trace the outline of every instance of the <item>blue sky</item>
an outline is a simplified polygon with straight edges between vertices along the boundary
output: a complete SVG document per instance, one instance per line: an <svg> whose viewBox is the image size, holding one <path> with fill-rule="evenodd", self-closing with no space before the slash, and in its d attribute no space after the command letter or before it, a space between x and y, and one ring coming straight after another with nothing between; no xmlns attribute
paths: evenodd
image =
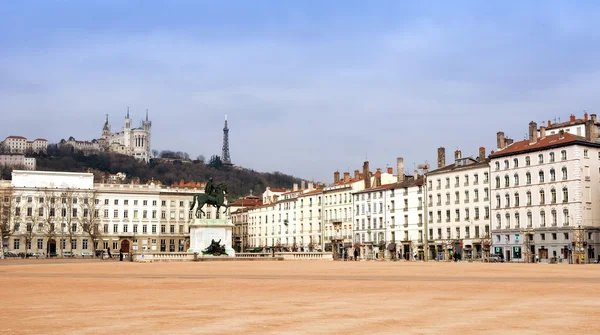
<svg viewBox="0 0 600 335"><path fill-rule="evenodd" d="M523 139L529 120L538 122L587 112L600 114L596 97L600 81L600 28L600 2L532 1L523 2L447 1L408 2L394 1L39 1L0 1L0 136L44 137L53 142L71 136L80 139L99 138L105 114L109 114L113 130L120 128L128 105L137 123L148 108L153 122L153 148L187 151L191 156L220 154L224 113L229 114L231 156L234 163L260 171L280 171L304 178L332 182L333 172L359 169L367 156L372 167L395 166L395 157L404 157L407 172L426 160L434 167L437 147L446 146L448 160L457 147L466 155L476 155L480 145L492 151L497 130L516 140Z"/></svg>

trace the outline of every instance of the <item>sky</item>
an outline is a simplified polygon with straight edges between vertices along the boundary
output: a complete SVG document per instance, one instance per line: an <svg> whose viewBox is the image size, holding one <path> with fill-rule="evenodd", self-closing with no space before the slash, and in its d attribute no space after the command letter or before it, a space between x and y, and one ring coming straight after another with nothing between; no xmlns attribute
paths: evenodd
<svg viewBox="0 0 600 335"><path fill-rule="evenodd" d="M600 2L592 1L319 1L227 1L24 0L0 1L0 137L19 135L29 138L43 137L54 143L71 136L84 141L100 137L106 113L114 130L121 129L128 106L135 125L139 124L147 108L152 122L152 149L186 151L192 156L221 154L224 115L228 114L232 163L259 171L279 171L310 180L332 182L334 172L359 170L367 159L372 169L396 165L396 157L404 157L406 173L412 174L416 165L427 162L435 169L437 147L446 147L448 163L459 148L463 156L476 155L480 146L495 150L497 131L504 131L507 137L523 140L529 121L566 120L572 113L581 118L584 112L600 114L597 96L600 82Z"/></svg>

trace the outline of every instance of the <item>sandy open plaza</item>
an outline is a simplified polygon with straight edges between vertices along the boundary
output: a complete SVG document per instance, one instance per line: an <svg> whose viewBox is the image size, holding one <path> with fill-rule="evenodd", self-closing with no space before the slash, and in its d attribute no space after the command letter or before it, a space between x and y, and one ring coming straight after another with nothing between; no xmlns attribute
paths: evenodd
<svg viewBox="0 0 600 335"><path fill-rule="evenodd" d="M600 265L534 264L430 263L298 261L265 261L142 263L69 260L0 260L1 305L0 328L2 334L314 334L503 334L599 334L600 328Z"/></svg>

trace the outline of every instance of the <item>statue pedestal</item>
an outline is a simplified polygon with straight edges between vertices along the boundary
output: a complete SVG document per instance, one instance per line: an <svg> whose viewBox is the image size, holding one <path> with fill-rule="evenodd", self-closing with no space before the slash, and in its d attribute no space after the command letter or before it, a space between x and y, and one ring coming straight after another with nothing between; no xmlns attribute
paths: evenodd
<svg viewBox="0 0 600 335"><path fill-rule="evenodd" d="M187 251L197 253L199 257L235 257L235 252L232 247L232 234L233 224L228 223L227 219L201 219L195 218L192 224L190 224L190 249ZM211 245L211 240L220 241L220 245L224 245L227 256L221 256L205 255L201 252Z"/></svg>

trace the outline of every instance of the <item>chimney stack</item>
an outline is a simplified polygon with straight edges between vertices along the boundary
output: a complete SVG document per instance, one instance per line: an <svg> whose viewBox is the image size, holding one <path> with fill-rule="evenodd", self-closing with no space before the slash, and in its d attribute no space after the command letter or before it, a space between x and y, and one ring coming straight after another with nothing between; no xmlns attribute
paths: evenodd
<svg viewBox="0 0 600 335"><path fill-rule="evenodd" d="M504 132L501 131L497 133L497 149L500 150L504 149L505 147L505 137Z"/></svg>
<svg viewBox="0 0 600 335"><path fill-rule="evenodd" d="M356 181L360 180L360 171L358 170L354 170L354 178Z"/></svg>
<svg viewBox="0 0 600 335"><path fill-rule="evenodd" d="M590 117L593 122L596 122L596 114L590 114Z"/></svg>
<svg viewBox="0 0 600 335"><path fill-rule="evenodd" d="M587 141L588 141L594 142L595 141L597 137L596 132L596 126L594 122L595 121L589 120L585 122L585 136Z"/></svg>
<svg viewBox="0 0 600 335"><path fill-rule="evenodd" d="M575 122L576 120L576 116L572 114L570 116L570 122Z"/></svg>
<svg viewBox="0 0 600 335"><path fill-rule="evenodd" d="M336 184L340 182L340 175L339 171L335 171L337 172L334 172L334 184Z"/></svg>
<svg viewBox="0 0 600 335"><path fill-rule="evenodd" d="M389 174L393 174L393 168L392 167L388 167L387 169L387 173Z"/></svg>
<svg viewBox="0 0 600 335"><path fill-rule="evenodd" d="M419 177L418 170L414 170L414 175L413 175L414 177L415 182L418 178Z"/></svg>
<svg viewBox="0 0 600 335"><path fill-rule="evenodd" d="M455 153L455 160L457 160L461 158L461 152L460 150L456 150Z"/></svg>
<svg viewBox="0 0 600 335"><path fill-rule="evenodd" d="M344 183L348 183L350 180L350 173L348 172L344 172L344 177L343 179Z"/></svg>
<svg viewBox="0 0 600 335"><path fill-rule="evenodd" d="M540 140L544 139L546 136L546 127L542 126L540 126Z"/></svg>
<svg viewBox="0 0 600 335"><path fill-rule="evenodd" d="M306 182L305 180L301 180L301 190L305 190L306 188Z"/></svg>
<svg viewBox="0 0 600 335"><path fill-rule="evenodd" d="M369 162L367 161L365 161L363 165L363 173L364 183L365 189L369 189L371 186L371 181L369 169Z"/></svg>
<svg viewBox="0 0 600 335"><path fill-rule="evenodd" d="M559 132L559 139L563 139L564 137L564 130L561 129Z"/></svg>
<svg viewBox="0 0 600 335"><path fill-rule="evenodd" d="M548 120L547 122L547 126L548 128L551 127L552 123L551 125L551 120Z"/></svg>
<svg viewBox="0 0 600 335"><path fill-rule="evenodd" d="M374 183L373 187L377 187L381 186L381 169L379 168L377 168L377 170L375 174Z"/></svg>
<svg viewBox="0 0 600 335"><path fill-rule="evenodd" d="M532 120L529 124L529 140L530 144L533 144L537 142L537 123L533 121Z"/></svg>
<svg viewBox="0 0 600 335"><path fill-rule="evenodd" d="M314 183L312 182L308 182L308 190L311 191L314 189Z"/></svg>
<svg viewBox="0 0 600 335"><path fill-rule="evenodd" d="M293 185L293 191L298 191L298 185L299 184L295 183Z"/></svg>
<svg viewBox="0 0 600 335"><path fill-rule="evenodd" d="M478 158L479 162L484 162L486 158L486 152L485 147L480 147L479 150L479 156Z"/></svg>
<svg viewBox="0 0 600 335"><path fill-rule="evenodd" d="M438 164L438 168L441 168L445 166L446 165L445 160L445 148L443 147L439 147L441 148L438 148L437 156L438 160L437 159Z"/></svg>
<svg viewBox="0 0 600 335"><path fill-rule="evenodd" d="M588 114L586 111L584 114L584 121L588 121Z"/></svg>
<svg viewBox="0 0 600 335"><path fill-rule="evenodd" d="M398 183L402 183L404 180L404 172L403 159L402 157L398 157L397 160L397 181Z"/></svg>

